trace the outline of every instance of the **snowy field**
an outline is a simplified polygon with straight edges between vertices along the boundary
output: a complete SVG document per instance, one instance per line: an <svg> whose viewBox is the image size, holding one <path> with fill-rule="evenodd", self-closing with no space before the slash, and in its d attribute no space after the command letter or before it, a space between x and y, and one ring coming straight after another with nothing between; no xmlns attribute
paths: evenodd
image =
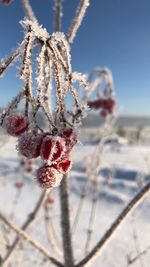
<svg viewBox="0 0 150 267"><path fill-rule="evenodd" d="M95 193L96 198L95 216L93 221L91 241L87 250L88 251L94 246L129 201L138 191L150 178L150 147L144 146L118 145L117 147L109 145L105 145L101 159L101 170L99 174L98 183L96 187L96 193L94 190L94 184L90 180L88 184L79 223L73 234L73 245L75 249L75 258L77 262L81 260L85 254L85 246L93 195ZM17 139L0 136L0 211L4 214L20 227L28 214L32 211L42 189L37 186L35 178L35 174L31 175L23 172L19 165L18 156L15 148ZM150 267L150 199L147 198L134 212L120 228L109 243L103 250L101 254L91 263L90 267L125 267L129 266L138 267ZM70 206L72 218L71 221L73 226L74 217L78 208L80 198L87 178L85 173L86 163L85 165L87 155L93 155L88 167L92 167L92 160L94 157L95 145L85 143L77 145L73 153L73 168L70 176L69 183L71 193L70 198ZM19 246L14 254L12 267L17 266L23 267L40 266L54 266L44 261L39 252L34 249L25 242L21 245L25 247L23 251ZM32 237L39 241L51 252L51 248L46 236L47 234L43 218L44 212L42 208L35 221L28 230ZM52 195L54 202L51 206L51 215L55 229L57 245L61 247L59 223L59 202L58 189L54 189ZM0 224L1 228L0 235L0 254L4 256L5 241L2 236L2 224ZM24 188L18 193L14 184L23 180L25 184ZM147 251L130 265L127 261L134 259L137 255L145 250ZM10 239L14 237L11 231L9 235ZM36 164L40 164L37 160L34 167L36 170Z"/></svg>

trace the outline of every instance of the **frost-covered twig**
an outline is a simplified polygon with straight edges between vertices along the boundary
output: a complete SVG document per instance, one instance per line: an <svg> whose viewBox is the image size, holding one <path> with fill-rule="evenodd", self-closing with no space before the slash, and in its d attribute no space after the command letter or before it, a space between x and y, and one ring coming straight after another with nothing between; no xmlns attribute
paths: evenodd
<svg viewBox="0 0 150 267"><path fill-rule="evenodd" d="M128 262L129 266L133 264L135 261L139 260L139 256L140 257L144 255L148 252L149 249L150 251L150 246L147 247L147 248L142 251L137 255L131 259L128 260Z"/></svg>
<svg viewBox="0 0 150 267"><path fill-rule="evenodd" d="M54 30L55 32L60 31L61 27L61 23L62 11L62 0L54 0Z"/></svg>
<svg viewBox="0 0 150 267"><path fill-rule="evenodd" d="M56 243L57 242L58 242L57 238L59 238L55 231L54 226L52 220L52 216L49 216L48 213L46 206L45 208L45 226L47 234L47 238L52 250L54 254L60 258L61 257L62 259L63 255L63 254L61 250Z"/></svg>
<svg viewBox="0 0 150 267"><path fill-rule="evenodd" d="M28 216L26 220L23 224L21 228L22 230L26 230L29 227L36 217L44 201L46 196L47 196L48 191L46 190L44 190L39 198L38 202L37 202L35 207L32 213L31 212L29 216ZM21 238L17 237L16 238L12 244L9 248L8 252L7 253L3 259L2 261L2 265L3 267L7 265L8 261L9 262L12 255L20 239Z"/></svg>
<svg viewBox="0 0 150 267"><path fill-rule="evenodd" d="M77 31L81 24L87 9L89 5L90 0L80 0L79 6L77 8L75 17L70 28L68 33L67 34L67 39L69 43L73 43L73 41L75 37Z"/></svg>
<svg viewBox="0 0 150 267"><path fill-rule="evenodd" d="M18 236L24 239L41 252L47 258L54 264L57 266L62 267L64 267L64 265L62 264L57 260L53 257L51 255L40 243L35 240L28 234L23 230L19 228L5 217L1 212L0 214L0 219L12 229L18 234ZM4 266L3 262L1 266Z"/></svg>
<svg viewBox="0 0 150 267"><path fill-rule="evenodd" d="M20 54L20 52L18 48L17 48L15 52L12 53L14 54L12 54L6 58L2 64L1 63L0 70L0 76L2 76L2 75L7 68L8 67L9 67L12 62L15 61Z"/></svg>
<svg viewBox="0 0 150 267"><path fill-rule="evenodd" d="M89 220L88 224L87 235L85 246L85 255L87 255L89 251L91 241L93 232L93 228L96 212L96 211L98 200L99 193L98 188L98 184L99 172L94 178L92 182L93 182L93 191L92 202L90 214Z"/></svg>
<svg viewBox="0 0 150 267"><path fill-rule="evenodd" d="M75 267L80 267L89 265L94 258L101 252L104 247L111 239L121 225L127 218L135 209L139 204L143 201L150 191L150 182L149 182L140 190L124 209L111 226L106 232L100 240L89 253L86 257L77 264L76 263Z"/></svg>
<svg viewBox="0 0 150 267"><path fill-rule="evenodd" d="M2 125L4 120L5 116L7 116L12 109L16 108L18 104L24 96L25 93L24 90L20 92L19 92L15 98L11 101L5 109L5 111L4 109L0 116L0 125Z"/></svg>
<svg viewBox="0 0 150 267"><path fill-rule="evenodd" d="M37 18L36 18L31 6L29 0L22 0L22 5L24 9L26 17L30 20L37 24L38 24L38 22Z"/></svg>

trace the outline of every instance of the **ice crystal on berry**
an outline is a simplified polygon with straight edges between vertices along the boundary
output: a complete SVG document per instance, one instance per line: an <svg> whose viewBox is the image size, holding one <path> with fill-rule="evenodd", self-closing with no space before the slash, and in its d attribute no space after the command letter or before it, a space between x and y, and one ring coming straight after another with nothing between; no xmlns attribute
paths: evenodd
<svg viewBox="0 0 150 267"><path fill-rule="evenodd" d="M49 162L54 163L61 159L65 152L65 143L63 139L61 137L57 136L47 136L43 139L40 152L41 157L43 160L47 160Z"/></svg>
<svg viewBox="0 0 150 267"><path fill-rule="evenodd" d="M42 167L38 169L37 174L37 180L40 186L44 188L51 188L55 187L59 185L62 178L62 174L59 172L54 168L50 166L42 166Z"/></svg>
<svg viewBox="0 0 150 267"><path fill-rule="evenodd" d="M18 144L17 148L20 154L28 158L29 159L33 158L37 158L40 154L40 150L42 142L43 136L40 134L34 135L33 133L29 132L29 133L22 134L18 140Z"/></svg>
<svg viewBox="0 0 150 267"><path fill-rule="evenodd" d="M19 113L13 113L5 117L3 124L4 129L5 129L8 134L13 136L15 137L19 136L28 130L29 126L28 118L23 115Z"/></svg>

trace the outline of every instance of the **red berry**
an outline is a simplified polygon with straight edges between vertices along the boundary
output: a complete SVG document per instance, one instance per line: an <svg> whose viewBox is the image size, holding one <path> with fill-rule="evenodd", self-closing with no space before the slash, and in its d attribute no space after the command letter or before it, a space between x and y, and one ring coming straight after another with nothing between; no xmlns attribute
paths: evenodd
<svg viewBox="0 0 150 267"><path fill-rule="evenodd" d="M20 165L23 166L25 166L26 162L24 159L21 159L20 161Z"/></svg>
<svg viewBox="0 0 150 267"><path fill-rule="evenodd" d="M103 107L103 100L104 99L100 98L99 99L91 101L88 101L87 103L89 107L96 110L102 107Z"/></svg>
<svg viewBox="0 0 150 267"><path fill-rule="evenodd" d="M4 121L3 126L8 134L14 136L19 136L28 130L29 124L27 117L26 117L23 115L19 113L13 113L6 117Z"/></svg>
<svg viewBox="0 0 150 267"><path fill-rule="evenodd" d="M41 157L43 160L47 160L52 163L54 163L60 160L61 159L65 152L65 143L63 139L59 136L47 136L43 139L40 152Z"/></svg>
<svg viewBox="0 0 150 267"><path fill-rule="evenodd" d="M68 172L71 168L72 166L72 162L70 158L68 157L70 156L64 156L58 163L53 165L53 167L59 171L60 172L64 174Z"/></svg>
<svg viewBox="0 0 150 267"><path fill-rule="evenodd" d="M54 202L54 198L53 198L50 196L48 196L45 201L46 206L47 205L55 203Z"/></svg>
<svg viewBox="0 0 150 267"><path fill-rule="evenodd" d="M66 151L67 152L69 153L73 147L77 142L77 135L74 129L70 128L69 128L62 130L60 134L60 136L64 138L65 141Z"/></svg>
<svg viewBox="0 0 150 267"><path fill-rule="evenodd" d="M20 190L21 190L24 185L24 183L22 182L17 182L14 184L17 189Z"/></svg>
<svg viewBox="0 0 150 267"><path fill-rule="evenodd" d="M26 172L31 173L33 170L32 166L27 166L26 168Z"/></svg>
<svg viewBox="0 0 150 267"><path fill-rule="evenodd" d="M115 99L111 98L107 98L109 99L105 99L103 104L103 108L107 110L109 114L110 112L110 115L113 111L114 106L116 103Z"/></svg>
<svg viewBox="0 0 150 267"><path fill-rule="evenodd" d="M37 175L37 180L41 187L46 188L52 188L58 186L62 178L62 174L56 170L56 169L51 166L44 166L39 169L38 168Z"/></svg>
<svg viewBox="0 0 150 267"><path fill-rule="evenodd" d="M18 140L18 144L17 148L20 153L24 156L30 159L33 158L37 158L40 154L40 150L42 142L43 136L39 134L35 135L32 133L26 133L22 135L21 136Z"/></svg>
<svg viewBox="0 0 150 267"><path fill-rule="evenodd" d="M107 117L108 113L108 111L104 109L104 110L101 111L100 114L103 118Z"/></svg>
<svg viewBox="0 0 150 267"><path fill-rule="evenodd" d="M1 1L5 4L9 4L13 1L11 0L3 0Z"/></svg>

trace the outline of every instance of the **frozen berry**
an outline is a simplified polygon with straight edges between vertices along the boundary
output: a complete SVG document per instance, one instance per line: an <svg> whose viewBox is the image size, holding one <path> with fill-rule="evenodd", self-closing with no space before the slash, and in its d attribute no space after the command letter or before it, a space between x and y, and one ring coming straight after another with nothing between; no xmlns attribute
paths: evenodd
<svg viewBox="0 0 150 267"><path fill-rule="evenodd" d="M49 205L54 203L54 198L53 198L50 196L48 196L45 201L45 205Z"/></svg>
<svg viewBox="0 0 150 267"><path fill-rule="evenodd" d="M50 166L44 166L39 169L38 168L37 175L37 180L40 186L44 188L52 188L58 186L61 181L62 177L62 174L59 172L54 168Z"/></svg>
<svg viewBox="0 0 150 267"><path fill-rule="evenodd" d="M40 150L42 142L43 136L39 134L35 135L34 134L30 132L31 133L26 133L20 136L20 138L18 140L18 144L17 148L20 154L28 158L29 159L33 158L37 158L40 154Z"/></svg>
<svg viewBox="0 0 150 267"><path fill-rule="evenodd" d="M24 159L21 159L20 161L20 165L23 166L25 166L26 162Z"/></svg>
<svg viewBox="0 0 150 267"><path fill-rule="evenodd" d="M28 130L29 124L27 117L26 117L23 115L19 113L15 113L8 115L5 119L3 125L3 126L8 134L14 136L19 136Z"/></svg>
<svg viewBox="0 0 150 267"><path fill-rule="evenodd" d="M100 113L101 117L106 118L108 114L108 111L104 109L103 111L102 109Z"/></svg>
<svg viewBox="0 0 150 267"><path fill-rule="evenodd" d="M115 99L111 98L107 98L109 99L105 99L103 104L103 108L107 110L110 115L113 111L114 106L116 103Z"/></svg>
<svg viewBox="0 0 150 267"><path fill-rule="evenodd" d="M103 107L103 100L104 99L100 98L99 99L91 101L88 101L87 103L90 108L93 109L97 110L98 109Z"/></svg>
<svg viewBox="0 0 150 267"><path fill-rule="evenodd" d="M43 140L42 142L40 154L42 159L44 160L48 160L49 162L54 163L60 160L63 155L64 155L65 151L65 143L63 139L59 136L46 136Z"/></svg>
<svg viewBox="0 0 150 267"><path fill-rule="evenodd" d="M70 152L73 147L77 142L77 135L74 129L70 128L69 128L62 130L60 134L60 136L64 138L65 142L66 150L66 152Z"/></svg>
<svg viewBox="0 0 150 267"><path fill-rule="evenodd" d="M26 172L31 173L33 170L32 166L27 166L26 168Z"/></svg>
<svg viewBox="0 0 150 267"><path fill-rule="evenodd" d="M72 163L71 158L70 160L69 156L64 156L59 162L53 165L54 169L55 168L60 172L64 174L66 173L71 169Z"/></svg>
<svg viewBox="0 0 150 267"><path fill-rule="evenodd" d="M9 4L13 1L11 0L3 0L1 1L5 4Z"/></svg>
<svg viewBox="0 0 150 267"><path fill-rule="evenodd" d="M24 184L23 182L17 182L14 184L17 189L20 190L23 188Z"/></svg>

